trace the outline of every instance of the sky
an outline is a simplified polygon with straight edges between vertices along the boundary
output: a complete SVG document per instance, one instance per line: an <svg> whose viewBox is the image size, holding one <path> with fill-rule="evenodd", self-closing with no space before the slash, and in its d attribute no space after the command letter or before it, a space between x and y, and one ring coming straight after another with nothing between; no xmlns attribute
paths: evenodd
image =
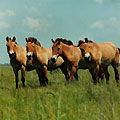
<svg viewBox="0 0 120 120"><path fill-rule="evenodd" d="M72 40L74 44L77 44L79 40L85 38L83 37L87 37L92 40L98 43L102 42L109 41L113 42L117 47L120 47L120 0L0 0L0 64L9 63L9 58L7 53L6 44L6 38L7 36L11 37L16 36L16 40L19 45L25 47L26 43L25 38L28 37L36 37L43 47L47 47L48 48L52 47L52 45L51 38L55 39L59 37L69 39L67 40Z"/></svg>

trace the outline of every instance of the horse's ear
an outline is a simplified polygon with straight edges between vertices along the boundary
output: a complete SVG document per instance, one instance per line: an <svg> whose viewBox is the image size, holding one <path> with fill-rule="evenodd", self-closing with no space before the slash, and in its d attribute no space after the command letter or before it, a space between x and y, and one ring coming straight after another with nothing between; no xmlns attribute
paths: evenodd
<svg viewBox="0 0 120 120"><path fill-rule="evenodd" d="M85 38L85 42L88 43L88 38Z"/></svg>
<svg viewBox="0 0 120 120"><path fill-rule="evenodd" d="M29 39L25 38L26 42L28 42L28 40Z"/></svg>
<svg viewBox="0 0 120 120"><path fill-rule="evenodd" d="M59 43L62 42L62 40L59 40L57 44L57 45L61 44Z"/></svg>
<svg viewBox="0 0 120 120"><path fill-rule="evenodd" d="M50 40L54 43L56 42L52 39Z"/></svg>
<svg viewBox="0 0 120 120"><path fill-rule="evenodd" d="M14 42L16 39L16 37L14 36L12 41Z"/></svg>
<svg viewBox="0 0 120 120"><path fill-rule="evenodd" d="M37 40L38 39L34 38L34 42L37 42Z"/></svg>
<svg viewBox="0 0 120 120"><path fill-rule="evenodd" d="M7 43L9 41L9 37L7 35L6 39Z"/></svg>
<svg viewBox="0 0 120 120"><path fill-rule="evenodd" d="M33 37L31 42L33 43L35 40L35 38Z"/></svg>

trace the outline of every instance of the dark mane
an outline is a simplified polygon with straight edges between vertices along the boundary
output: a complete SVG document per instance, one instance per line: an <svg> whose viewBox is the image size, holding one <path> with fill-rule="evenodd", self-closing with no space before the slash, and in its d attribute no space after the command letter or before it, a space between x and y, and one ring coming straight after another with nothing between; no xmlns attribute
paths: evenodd
<svg viewBox="0 0 120 120"><path fill-rule="evenodd" d="M77 47L78 47L83 43L95 43L91 40L88 40L88 38L84 38L85 41L81 40L78 41L78 43Z"/></svg>
<svg viewBox="0 0 120 120"><path fill-rule="evenodd" d="M85 43L93 43L93 41L92 40L88 40L88 38L83 38L85 39Z"/></svg>
<svg viewBox="0 0 120 120"><path fill-rule="evenodd" d="M27 43L28 42L31 42L39 46L41 46L40 42L37 42L39 41L35 38L33 37L30 37L26 38Z"/></svg>
<svg viewBox="0 0 120 120"><path fill-rule="evenodd" d="M55 42L60 41L58 42L63 42L65 44L69 45L73 45L73 42L71 40L67 40L62 38L57 38L55 41Z"/></svg>
<svg viewBox="0 0 120 120"><path fill-rule="evenodd" d="M78 43L77 47L79 47L82 43L86 43L82 40L79 40Z"/></svg>
<svg viewBox="0 0 120 120"><path fill-rule="evenodd" d="M15 44L18 45L18 44L15 40Z"/></svg>

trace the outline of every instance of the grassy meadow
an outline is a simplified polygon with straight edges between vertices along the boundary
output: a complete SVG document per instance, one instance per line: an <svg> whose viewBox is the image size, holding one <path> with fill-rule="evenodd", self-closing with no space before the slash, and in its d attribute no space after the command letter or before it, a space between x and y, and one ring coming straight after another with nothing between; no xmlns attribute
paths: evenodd
<svg viewBox="0 0 120 120"><path fill-rule="evenodd" d="M15 85L15 80L13 72L11 66L0 66L0 120L120 120L120 87L117 87L116 84L114 77L114 73L113 69L109 66L110 78L110 84L106 86L105 79L103 83L96 85L92 84L92 79L88 71L89 70L80 70L78 71L79 77L79 81L66 82L66 81L63 74L62 74L60 70L56 71L48 72L49 84L47 87L40 87L38 78L36 72L37 71L26 72L26 87L22 89L22 85L19 74L19 89L16 90Z"/></svg>

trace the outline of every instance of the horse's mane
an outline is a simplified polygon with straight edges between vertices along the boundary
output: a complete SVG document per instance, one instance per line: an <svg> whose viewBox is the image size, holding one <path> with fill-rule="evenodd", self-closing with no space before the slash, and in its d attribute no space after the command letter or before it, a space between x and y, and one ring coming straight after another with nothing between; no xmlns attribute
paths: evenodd
<svg viewBox="0 0 120 120"><path fill-rule="evenodd" d="M32 42L37 45L40 46L42 45L40 43L36 38L32 37L28 37L27 40L27 42Z"/></svg>
<svg viewBox="0 0 120 120"><path fill-rule="evenodd" d="M82 43L95 43L91 40L88 40L88 38L84 38L85 41L81 40L78 41L78 46L77 44L78 48Z"/></svg>
<svg viewBox="0 0 120 120"><path fill-rule="evenodd" d="M18 46L18 44L15 40L15 44L17 44Z"/></svg>
<svg viewBox="0 0 120 120"><path fill-rule="evenodd" d="M88 38L85 38L85 43L95 43L91 40L88 40Z"/></svg>
<svg viewBox="0 0 120 120"><path fill-rule="evenodd" d="M55 42L60 41L58 42L63 42L65 44L69 45L73 45L73 42L71 40L67 40L62 38L57 38L55 41Z"/></svg>

